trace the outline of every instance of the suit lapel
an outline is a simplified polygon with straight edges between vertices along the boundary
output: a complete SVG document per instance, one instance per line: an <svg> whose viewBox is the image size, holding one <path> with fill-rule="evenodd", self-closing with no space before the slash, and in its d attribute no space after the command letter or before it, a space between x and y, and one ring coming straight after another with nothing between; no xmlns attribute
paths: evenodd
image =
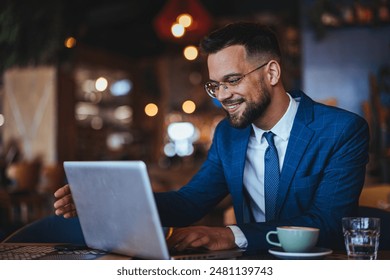
<svg viewBox="0 0 390 280"><path fill-rule="evenodd" d="M231 147L236 147L231 153L231 166L235 167L230 169L231 186L232 196L235 201L237 206L235 210L236 212L236 218L238 223L249 222L250 218L250 212L245 195L245 191L243 189L243 178L246 156L247 148L251 131L251 126L249 126L243 130L239 128L232 139L232 143Z"/></svg>
<svg viewBox="0 0 390 280"><path fill-rule="evenodd" d="M306 126L313 120L313 101L304 94L300 92L297 96L301 96L300 102L291 133L282 169L276 208L277 216L285 200L287 192L290 186L291 181L296 171L313 136L314 132ZM293 93L292 96L296 98L298 93Z"/></svg>

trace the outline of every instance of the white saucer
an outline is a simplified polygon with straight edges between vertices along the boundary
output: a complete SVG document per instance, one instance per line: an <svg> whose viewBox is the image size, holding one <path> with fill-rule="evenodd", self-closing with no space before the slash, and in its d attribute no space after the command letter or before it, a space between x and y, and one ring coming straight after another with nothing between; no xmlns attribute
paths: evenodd
<svg viewBox="0 0 390 280"><path fill-rule="evenodd" d="M268 250L268 252L277 257L281 259L286 259L290 260L295 259L299 260L312 259L321 259L325 256L331 254L333 251L329 249L316 247L314 248L309 252L305 252L301 253L297 252L285 252L282 248L278 247L276 247Z"/></svg>

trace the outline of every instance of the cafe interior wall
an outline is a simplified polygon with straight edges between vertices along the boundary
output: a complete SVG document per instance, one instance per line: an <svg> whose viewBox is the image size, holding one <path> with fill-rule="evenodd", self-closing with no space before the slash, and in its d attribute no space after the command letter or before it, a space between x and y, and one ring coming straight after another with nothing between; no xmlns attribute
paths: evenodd
<svg viewBox="0 0 390 280"><path fill-rule="evenodd" d="M7 70L4 74L4 83L3 114L6 121L2 128L3 143L8 143L14 140L18 141L23 154L24 160L29 161L39 160L46 164L54 164L57 160L56 152L57 110L56 82L57 72L55 67L47 66L40 67L15 67Z"/></svg>
<svg viewBox="0 0 390 280"><path fill-rule="evenodd" d="M365 23L345 24L341 23L334 26L321 26L321 30L309 22L314 12L314 5L322 1L312 0L305 0L301 2L301 24L302 64L302 89L315 100L324 100L335 98L338 106L364 116L362 106L363 102L368 100L370 91L369 74L377 75L380 67L390 63L390 22L378 23L369 22ZM337 4L350 4L351 6L360 1L332 1ZM374 1L362 1L368 3Z"/></svg>
<svg viewBox="0 0 390 280"><path fill-rule="evenodd" d="M219 119L223 114L204 92L202 84L207 78L207 72L204 61L189 62L184 60L181 54L177 57L167 53L162 59L153 58L149 60L137 61L131 60L129 72L136 82L132 94L134 114L134 123L136 141L128 145L131 151L127 150L110 153L106 153L97 142L105 143L103 138L105 131L93 131L89 128L79 126L75 120L75 107L71 102L77 102L76 85L74 74L77 70L76 63L55 69L56 73L57 84L53 90L53 95L57 96L59 106L56 108L55 99L51 100L52 110L56 110L45 116L44 121L54 121L57 126L53 128L52 124L44 126L48 131L37 134L33 141L50 150L50 152L40 149L34 154L50 153L45 160L87 160L137 158L156 163L162 154L162 148L157 144L166 140L166 117L181 115L181 121L191 121L204 128L200 132L199 140L203 151L207 150L212 134L213 118ZM237 13L233 16L220 18L214 25L221 25L236 20L251 20L274 24L284 30L279 17L285 17L285 9L276 8L283 11L282 15L266 12L253 12L249 18L246 12ZM118 65L108 53L95 53L87 48L80 56L84 57L81 63L98 72L100 68L113 69L113 64ZM187 98L195 101L198 106L195 114L182 114L180 106ZM143 111L144 106L149 102L158 103L160 111L157 117L146 117ZM299 61L296 61L299 55L294 53L291 65L294 65L292 84L299 83ZM25 119L32 121L34 106L22 105L27 109ZM200 82L195 85L187 79L191 75ZM11 130L18 127L9 123L2 130ZM45 145L41 138L50 139L50 145ZM78 44L75 52L80 53L82 44ZM58 18L55 13L49 17ZM295 53L298 48L294 43ZM109 59L110 63L101 62ZM8 140L8 136L5 137L4 142Z"/></svg>
<svg viewBox="0 0 390 280"><path fill-rule="evenodd" d="M327 29L320 39L316 29L308 23L313 4L323 1L313 0L301 0L301 24L299 32L302 46L296 45L295 55L291 55L292 59L288 62L295 69L287 74L291 78L288 88L301 87L313 98L320 101L336 97L338 106L361 114L361 102L366 100L369 92L368 76L370 72L375 73L382 63L390 60L389 48L390 42L390 25L370 26L372 25L342 26ZM169 56L156 63L152 61L143 62L144 67L133 66L139 71L132 71L147 87L156 82L160 92L154 94L155 90L151 88L145 96L145 87L138 86L134 89L138 100L136 111L136 116L144 115L142 109L148 100L160 103L161 115L177 109L185 98L198 98L195 102L209 105L199 107L200 114L206 114L211 111L215 111L211 102L207 98L199 85L194 86L185 81L184 76L195 72L201 75L203 80L207 78L207 71L198 63L192 63L184 62L177 57L173 59ZM140 128L146 130L146 138L153 138L152 146L157 142L156 133L163 139L164 119L142 117L137 120ZM58 151L61 159L77 159L77 153L68 146L77 145L77 135L73 132L75 128L71 126L69 136L65 134L57 139L64 150ZM260 13L245 19L262 21L273 17L268 14ZM155 147L144 153L151 153L154 162L161 154L161 149ZM63 126L67 119L74 117L73 112L68 112L60 122ZM37 142L45 146L39 137L43 135L48 136L47 131L43 133L37 133ZM281 46L293 46L292 42L286 41ZM47 146L56 149L54 140ZM227 18L220 18L219 24L225 23ZM52 161L55 157L50 153L47 160ZM143 78L151 72L155 77L150 76ZM59 75L61 84L64 75ZM48 122L50 118L45 117L43 121ZM281 25L280 30L288 30ZM23 104L28 110L33 108ZM63 110L63 104L57 110ZM95 55L91 60L97 60ZM183 115L188 119L190 115ZM88 134L84 141L88 141ZM69 84L73 81L64 81ZM73 89L67 88L65 92ZM137 152L143 150L136 148ZM68 121L65 125L70 126ZM202 107L207 109L202 111ZM158 130L155 125L159 125ZM63 140L68 137L67 141Z"/></svg>

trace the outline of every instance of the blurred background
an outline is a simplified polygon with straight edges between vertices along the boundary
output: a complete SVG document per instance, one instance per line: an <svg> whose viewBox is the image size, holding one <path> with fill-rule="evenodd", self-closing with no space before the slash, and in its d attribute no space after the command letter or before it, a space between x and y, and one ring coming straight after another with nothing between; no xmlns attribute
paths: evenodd
<svg viewBox="0 0 390 280"><path fill-rule="evenodd" d="M3 0L0 5L0 230L5 234L20 226L52 213L52 193L66 182L62 167L64 160L142 160L147 162L154 190L162 191L180 188L195 173L207 154L216 124L225 116L218 103L208 97L203 88L208 76L205 58L199 55L197 47L200 39L209 32L228 23L242 20L262 23L272 27L278 35L282 47L284 82L287 90L301 89L315 100L352 111L366 118L371 128L370 162L368 167L367 186L382 186L390 181L388 165L389 159L388 108L390 104L390 0L282 0L278 1L232 0L87 0L83 1L69 0ZM227 223L229 201L222 204L209 219L208 223ZM388 185L382 194L379 207L389 209Z"/></svg>

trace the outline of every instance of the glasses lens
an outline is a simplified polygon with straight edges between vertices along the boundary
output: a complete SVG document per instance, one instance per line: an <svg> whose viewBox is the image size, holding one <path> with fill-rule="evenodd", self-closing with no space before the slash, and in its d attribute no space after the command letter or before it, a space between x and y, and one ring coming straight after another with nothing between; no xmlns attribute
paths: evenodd
<svg viewBox="0 0 390 280"><path fill-rule="evenodd" d="M205 89L209 96L213 98L217 97L216 96L215 93L218 87L218 85L214 83L210 82L207 82L205 85Z"/></svg>

